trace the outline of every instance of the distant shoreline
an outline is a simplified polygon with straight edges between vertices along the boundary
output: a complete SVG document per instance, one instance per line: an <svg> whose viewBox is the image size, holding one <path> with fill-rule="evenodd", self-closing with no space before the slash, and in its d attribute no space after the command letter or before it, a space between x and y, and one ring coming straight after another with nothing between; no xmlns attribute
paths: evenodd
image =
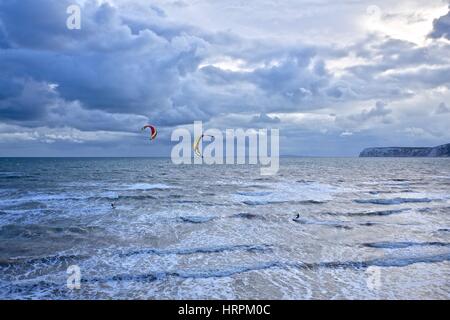
<svg viewBox="0 0 450 320"><path fill-rule="evenodd" d="M384 147L366 148L360 153L359 157L450 157L450 143L432 147Z"/></svg>

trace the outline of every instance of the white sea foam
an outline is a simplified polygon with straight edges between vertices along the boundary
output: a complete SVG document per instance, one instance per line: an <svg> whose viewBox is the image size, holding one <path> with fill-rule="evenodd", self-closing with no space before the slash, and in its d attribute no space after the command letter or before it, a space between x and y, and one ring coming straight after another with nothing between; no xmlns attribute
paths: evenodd
<svg viewBox="0 0 450 320"><path fill-rule="evenodd" d="M154 184L146 183L134 183L136 184L129 185L124 187L125 190L148 190L157 189L161 190L177 188L177 187L165 184L159 183Z"/></svg>
<svg viewBox="0 0 450 320"><path fill-rule="evenodd" d="M31 193L31 194L16 198L6 199L0 200L0 203L4 205L18 204L28 202L43 202L55 200L64 200L69 199L75 197L73 195L63 194L64 193L58 194L57 194L35 193Z"/></svg>
<svg viewBox="0 0 450 320"><path fill-rule="evenodd" d="M428 203L433 201L433 199L427 198L392 198L388 199L356 199L355 201L356 203L367 204L367 203L374 204L387 205L391 205L409 203Z"/></svg>
<svg viewBox="0 0 450 320"><path fill-rule="evenodd" d="M450 198L448 196L443 194L421 193L416 192L412 193L407 193L407 198L404 194L400 193L392 193L390 198L386 198L380 197L364 199L355 199L354 201L355 203L366 204L392 205L396 205L410 203L428 203L438 201L443 201Z"/></svg>
<svg viewBox="0 0 450 320"><path fill-rule="evenodd" d="M69 193L65 192L59 193L35 193L31 192L22 196L14 198L4 199L0 199L0 205L18 205L23 203L32 202L41 202L43 203L53 201L76 200L82 200L89 199L97 194L93 192L85 193L87 192Z"/></svg>
<svg viewBox="0 0 450 320"><path fill-rule="evenodd" d="M305 201L312 201L323 202L332 200L334 194L342 190L327 184L315 183L283 183L267 184L268 192L250 191L238 191L233 196L234 201L245 203L251 205L260 205L272 203L278 203L296 201L300 202Z"/></svg>

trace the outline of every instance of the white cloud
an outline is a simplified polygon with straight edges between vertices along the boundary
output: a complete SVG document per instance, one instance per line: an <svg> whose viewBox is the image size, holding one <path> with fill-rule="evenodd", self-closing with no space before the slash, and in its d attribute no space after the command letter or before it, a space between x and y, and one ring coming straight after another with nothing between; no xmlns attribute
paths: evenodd
<svg viewBox="0 0 450 320"><path fill-rule="evenodd" d="M31 129L27 128L28 129L17 127L10 127L11 132L0 132L0 143L10 142L31 141L35 141L44 143L65 142L74 143L97 142L103 142L120 141L127 137L131 137L136 136L136 134L121 132L95 131L83 131L68 127L56 128L40 127Z"/></svg>
<svg viewBox="0 0 450 320"><path fill-rule="evenodd" d="M341 133L340 136L343 137L352 136L353 134L353 132L349 131L345 131Z"/></svg>

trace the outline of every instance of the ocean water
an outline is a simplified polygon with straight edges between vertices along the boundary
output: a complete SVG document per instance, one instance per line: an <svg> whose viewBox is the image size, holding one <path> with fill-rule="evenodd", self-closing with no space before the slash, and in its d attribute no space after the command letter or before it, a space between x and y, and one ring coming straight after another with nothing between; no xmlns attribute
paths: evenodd
<svg viewBox="0 0 450 320"><path fill-rule="evenodd" d="M325 299L450 299L450 159L402 158L282 158L278 175L261 177L258 166L242 165L174 165L167 159L124 158L98 159L12 159L0 159L0 299ZM67 267L77 264L81 271L81 287L77 290L67 289Z"/></svg>

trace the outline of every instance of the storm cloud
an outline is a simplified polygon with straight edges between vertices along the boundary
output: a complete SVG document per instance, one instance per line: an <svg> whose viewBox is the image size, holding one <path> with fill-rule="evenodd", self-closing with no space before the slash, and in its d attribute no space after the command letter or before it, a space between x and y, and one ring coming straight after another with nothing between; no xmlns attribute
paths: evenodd
<svg viewBox="0 0 450 320"><path fill-rule="evenodd" d="M380 5L381 14L375 18L367 13L370 3L330 5L286 1L281 5L274 1L257 2L159 1L138 1L0 0L0 156L22 155L24 148L54 155L73 155L74 150L84 155L142 155L148 152L140 139L139 128L148 121L158 126L160 144L153 147L151 155L168 155L170 132L174 127L187 126L200 119L206 127L216 126L220 129L256 126L278 127L282 136L281 152L287 154L325 155L314 144L333 145L329 155L352 155L365 145L446 143L450 136L444 125L450 115L441 107L435 113L436 105L450 103L450 50L447 6L439 1L428 3L402 1L394 8ZM66 28L67 7L75 2L81 6L82 22L80 31ZM423 38L411 39L409 33L401 34L397 30L421 27ZM303 136L302 146L292 137ZM331 14L333 10L343 12L343 17ZM396 134L387 136L387 130ZM390 30L382 27L391 24Z"/></svg>
<svg viewBox="0 0 450 320"><path fill-rule="evenodd" d="M450 5L449 7L449 12L445 15L438 18L433 21L433 29L431 33L430 32L430 37L435 38L439 38L443 37L450 40Z"/></svg>

